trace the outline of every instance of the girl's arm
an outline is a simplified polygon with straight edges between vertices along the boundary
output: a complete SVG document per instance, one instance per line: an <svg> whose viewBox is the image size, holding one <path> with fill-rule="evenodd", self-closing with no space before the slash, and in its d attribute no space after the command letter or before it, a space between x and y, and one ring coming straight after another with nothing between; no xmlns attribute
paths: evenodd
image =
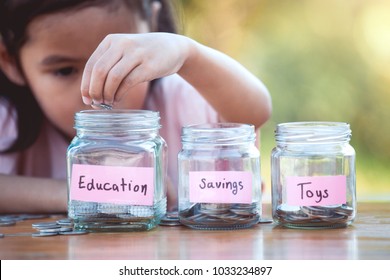
<svg viewBox="0 0 390 280"><path fill-rule="evenodd" d="M67 210L67 194L66 181L42 178L36 178L21 176L15 176L0 174L0 213L65 213Z"/></svg>
<svg viewBox="0 0 390 280"><path fill-rule="evenodd" d="M180 75L190 83L216 110L225 121L250 123L258 127L264 123L269 117L271 112L271 99L267 90L260 80L253 75L237 62L231 58L217 51L202 45L187 37L169 33L146 33L142 34L116 34L108 35L101 43L89 59L84 70L81 86L81 91L84 102L87 104L104 102L110 104L120 101L135 85L176 73Z"/></svg>
<svg viewBox="0 0 390 280"><path fill-rule="evenodd" d="M187 57L183 65L177 73L181 76L196 88L203 96L216 110L225 121L234 122L250 123L258 127L267 121L271 113L271 99L268 91L261 81L252 74L240 64L228 56L222 53L191 40L188 43L188 52Z"/></svg>

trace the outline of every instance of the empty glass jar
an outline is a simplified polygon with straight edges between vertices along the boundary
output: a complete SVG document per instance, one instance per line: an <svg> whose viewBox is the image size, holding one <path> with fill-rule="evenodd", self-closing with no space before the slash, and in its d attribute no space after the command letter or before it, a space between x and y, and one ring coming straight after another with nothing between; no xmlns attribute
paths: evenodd
<svg viewBox="0 0 390 280"><path fill-rule="evenodd" d="M157 225L166 212L166 190L165 186L166 166L166 144L159 134L159 112L136 110L88 110L75 113L75 127L77 131L77 135L70 144L67 154L68 172L68 215L73 221L76 229L86 229L92 231L128 231L149 230Z"/></svg>
<svg viewBox="0 0 390 280"><path fill-rule="evenodd" d="M202 124L183 127L182 132L182 149L178 156L179 188L179 219L182 224L195 229L233 229L246 228L252 226L258 222L261 215L261 187L260 164L260 154L255 145L256 134L253 125L230 123L218 123L214 124Z"/></svg>
<svg viewBox="0 0 390 280"><path fill-rule="evenodd" d="M294 228L323 228L344 227L348 225L354 220L356 212L356 200L355 151L349 143L351 136L350 124L335 122L295 122L291 123L284 123L277 125L275 136L277 146L273 149L271 157L272 203L273 220L283 226Z"/></svg>

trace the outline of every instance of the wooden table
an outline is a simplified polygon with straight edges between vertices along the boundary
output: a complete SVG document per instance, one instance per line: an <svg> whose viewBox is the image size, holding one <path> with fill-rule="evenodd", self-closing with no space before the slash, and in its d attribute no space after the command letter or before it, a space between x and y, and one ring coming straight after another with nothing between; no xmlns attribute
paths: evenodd
<svg viewBox="0 0 390 280"><path fill-rule="evenodd" d="M224 260L235 259L242 260L255 259L278 260L294 259L298 260L311 259L321 260L354 259L390 259L390 202L388 203L359 203L358 208L358 216L352 226L340 229L312 230L291 229L281 228L272 224L261 224L249 229L229 231L206 231L194 230L181 226L172 227L162 226L147 232L107 233L92 233L85 235L40 237L20 236L0 238L0 259L14 259L18 260L27 259L82 259L99 260L119 259L124 260L131 259L146 260L155 259L166 260L181 259L185 260L196 259L200 260L213 259ZM16 226L0 227L0 233L34 232L30 224L38 221L27 220L18 222ZM58 220L60 216L55 216L41 221ZM270 211L270 205L264 205L266 216Z"/></svg>

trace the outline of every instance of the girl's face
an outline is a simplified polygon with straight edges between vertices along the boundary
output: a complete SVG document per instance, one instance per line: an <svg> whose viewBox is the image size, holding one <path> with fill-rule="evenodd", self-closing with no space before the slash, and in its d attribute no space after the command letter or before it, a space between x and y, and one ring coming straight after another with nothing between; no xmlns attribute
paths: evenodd
<svg viewBox="0 0 390 280"><path fill-rule="evenodd" d="M89 57L106 35L113 33L141 33L149 31L146 22L141 20L125 6L115 8L107 6L90 7L51 14L38 17L31 22L27 29L27 41L20 50L20 61L25 79L45 114L54 125L70 139L75 135L74 124L74 114L79 111L92 108L83 104L80 91L81 80L84 67ZM118 108L139 109L143 106L147 90L148 84L144 83L132 88L116 107Z"/></svg>

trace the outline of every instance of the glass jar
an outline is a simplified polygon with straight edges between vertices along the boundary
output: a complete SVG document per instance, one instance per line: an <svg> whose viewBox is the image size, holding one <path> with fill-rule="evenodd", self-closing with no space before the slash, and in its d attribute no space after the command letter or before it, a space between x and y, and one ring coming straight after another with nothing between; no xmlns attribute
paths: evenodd
<svg viewBox="0 0 390 280"><path fill-rule="evenodd" d="M356 212L356 200L355 151L349 143L351 136L350 124L335 122L292 122L277 125L275 136L277 146L273 149L271 157L272 205L272 212L274 221L283 226L293 228L329 228L344 227L348 225L354 220Z"/></svg>
<svg viewBox="0 0 390 280"><path fill-rule="evenodd" d="M260 165L260 154L255 145L256 134L253 125L230 123L217 123L215 124L204 124L187 126L182 128L182 149L178 156L179 198L179 219L181 224L196 229L233 229L246 228L258 223L261 215L261 188Z"/></svg>
<svg viewBox="0 0 390 280"><path fill-rule="evenodd" d="M166 170L166 143L159 135L159 112L136 110L87 110L75 113L75 127L77 134L71 143L67 152L68 186L68 217L73 220L75 229L83 229L91 231L136 231L149 230L157 225L166 212L167 203L165 182Z"/></svg>

